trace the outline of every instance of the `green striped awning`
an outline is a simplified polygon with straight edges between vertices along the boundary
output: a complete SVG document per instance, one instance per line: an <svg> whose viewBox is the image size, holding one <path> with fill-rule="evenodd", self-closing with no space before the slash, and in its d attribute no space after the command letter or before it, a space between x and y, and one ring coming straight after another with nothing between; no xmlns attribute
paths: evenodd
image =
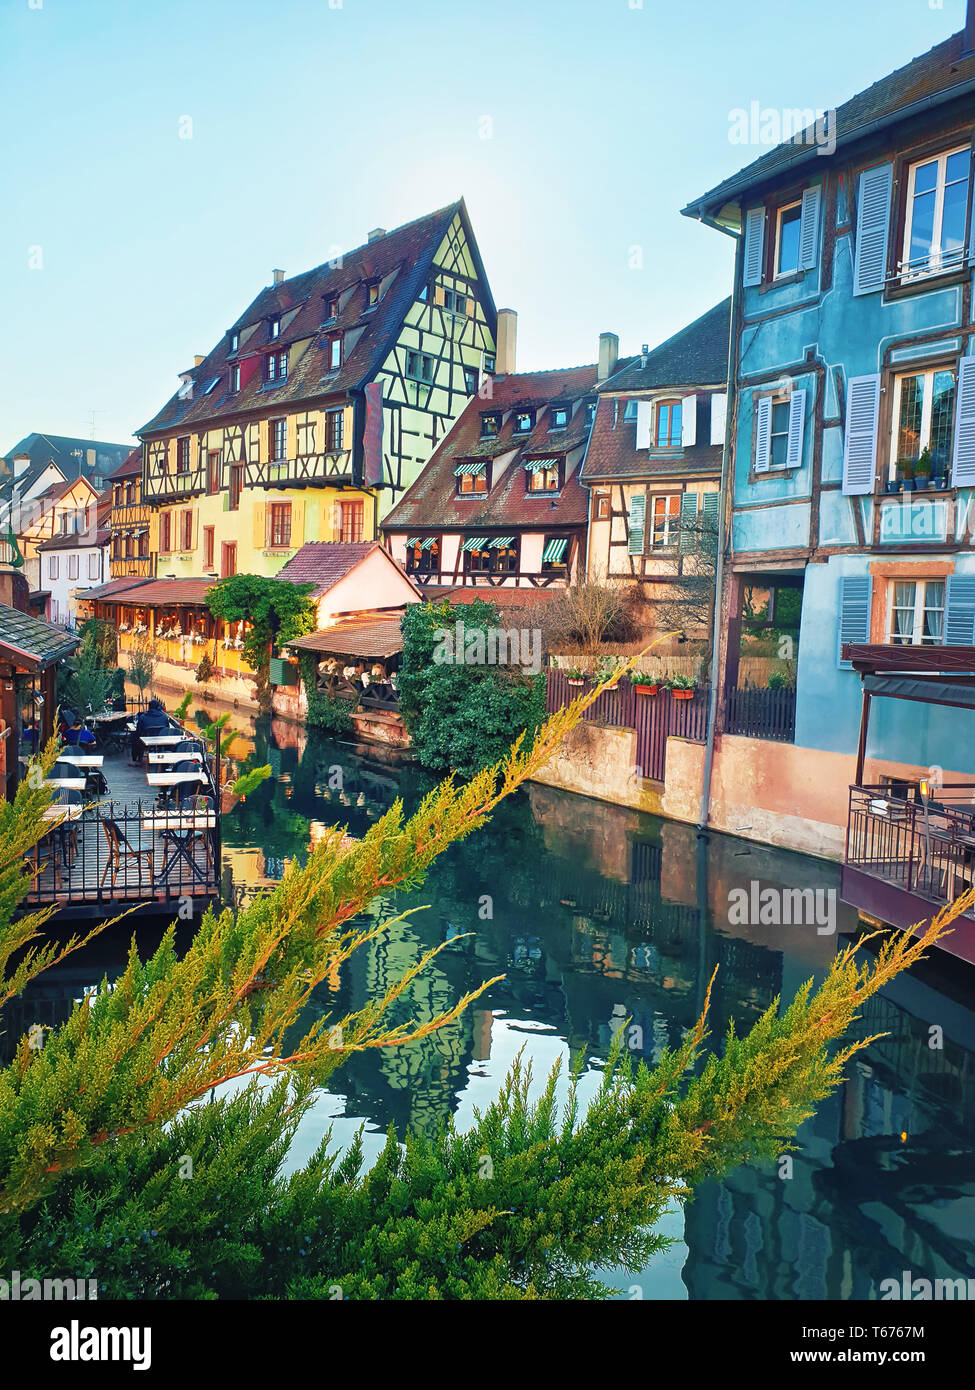
<svg viewBox="0 0 975 1390"><path fill-rule="evenodd" d="M458 476L468 474L477 474L483 471L486 467L486 460L477 460L473 461L460 463L454 470L454 476Z"/></svg>
<svg viewBox="0 0 975 1390"><path fill-rule="evenodd" d="M505 548L510 547L514 541L514 536L507 536L505 537L495 538L490 541L490 548Z"/></svg>
<svg viewBox="0 0 975 1390"><path fill-rule="evenodd" d="M553 456L546 458L534 458L527 461L523 464L524 470L532 473L546 469L552 469L557 468L559 461L558 457Z"/></svg>
<svg viewBox="0 0 975 1390"><path fill-rule="evenodd" d="M465 539L461 550L465 551L480 550L486 548L487 544L487 537L473 537Z"/></svg>
<svg viewBox="0 0 975 1390"><path fill-rule="evenodd" d="M436 537L428 537L424 539L419 537L408 537L406 546L411 547L419 546L420 550L428 550L434 545Z"/></svg>
<svg viewBox="0 0 975 1390"><path fill-rule="evenodd" d="M555 538L548 541L544 549L542 558L543 562L552 562L556 563L562 561L568 545L568 538Z"/></svg>

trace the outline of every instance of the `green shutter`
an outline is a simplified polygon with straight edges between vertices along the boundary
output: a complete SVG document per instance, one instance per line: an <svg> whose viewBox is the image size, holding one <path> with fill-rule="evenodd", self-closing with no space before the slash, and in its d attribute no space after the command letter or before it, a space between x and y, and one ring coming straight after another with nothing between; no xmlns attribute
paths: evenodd
<svg viewBox="0 0 975 1390"><path fill-rule="evenodd" d="M681 496L680 519L679 550L683 552L693 548L699 539L699 534L697 528L698 506L698 494L693 492L686 492Z"/></svg>
<svg viewBox="0 0 975 1390"><path fill-rule="evenodd" d="M644 551L644 536L646 501L646 493L638 493L631 496L629 506L629 528L628 551L630 555L642 555Z"/></svg>

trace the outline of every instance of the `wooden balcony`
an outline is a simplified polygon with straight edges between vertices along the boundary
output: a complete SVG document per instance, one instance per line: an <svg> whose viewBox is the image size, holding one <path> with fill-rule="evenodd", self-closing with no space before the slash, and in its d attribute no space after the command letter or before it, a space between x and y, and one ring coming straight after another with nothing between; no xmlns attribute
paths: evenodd
<svg viewBox="0 0 975 1390"><path fill-rule="evenodd" d="M351 451L341 451L337 453L301 455L289 459L246 462L244 466L244 487L299 487L332 483L347 485L356 483Z"/></svg>
<svg viewBox="0 0 975 1390"><path fill-rule="evenodd" d="M119 556L111 555L110 560L110 566L111 578L132 577L154 577L156 557L152 555L136 556Z"/></svg>
<svg viewBox="0 0 975 1390"><path fill-rule="evenodd" d="M203 467L182 472L168 472L161 474L149 474L143 481L143 503L171 502L201 494L206 491L206 472Z"/></svg>

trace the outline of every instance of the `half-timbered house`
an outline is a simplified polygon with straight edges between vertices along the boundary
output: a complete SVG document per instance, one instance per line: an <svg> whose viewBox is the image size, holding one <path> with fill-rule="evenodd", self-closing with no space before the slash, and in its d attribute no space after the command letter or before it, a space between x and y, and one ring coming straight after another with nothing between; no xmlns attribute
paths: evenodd
<svg viewBox="0 0 975 1390"><path fill-rule="evenodd" d="M109 558L111 579L131 576L154 577L157 557L150 551L150 511L142 496L142 474L143 452L140 447L131 451L129 455L111 476L108 483L111 493Z"/></svg>

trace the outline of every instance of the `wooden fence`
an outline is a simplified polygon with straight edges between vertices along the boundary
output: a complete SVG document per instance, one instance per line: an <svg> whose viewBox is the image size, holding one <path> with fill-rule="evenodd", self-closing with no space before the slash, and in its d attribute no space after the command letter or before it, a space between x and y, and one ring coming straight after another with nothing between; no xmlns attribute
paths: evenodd
<svg viewBox="0 0 975 1390"><path fill-rule="evenodd" d="M794 687L784 687L777 689L751 689L731 688L726 693L725 732L784 742L794 742L795 731L796 692Z"/></svg>

